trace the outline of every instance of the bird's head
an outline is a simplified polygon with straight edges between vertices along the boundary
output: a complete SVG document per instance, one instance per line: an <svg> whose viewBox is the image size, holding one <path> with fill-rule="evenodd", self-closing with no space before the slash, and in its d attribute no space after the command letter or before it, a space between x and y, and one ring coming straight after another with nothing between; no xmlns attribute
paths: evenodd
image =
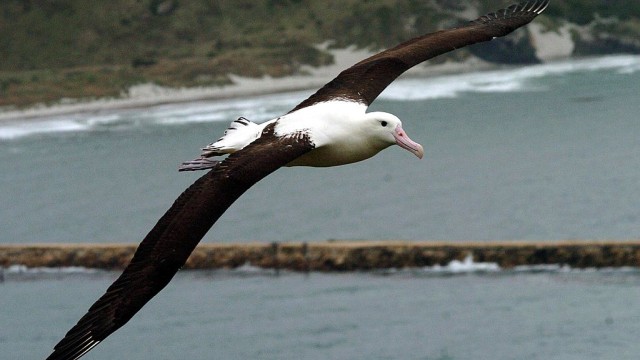
<svg viewBox="0 0 640 360"><path fill-rule="evenodd" d="M381 147L387 147L395 144L412 153L421 159L423 157L424 153L423 147L418 143L411 140L402 127L402 123L399 118L389 113L381 112L366 113L365 120L366 127L372 140L379 142Z"/></svg>

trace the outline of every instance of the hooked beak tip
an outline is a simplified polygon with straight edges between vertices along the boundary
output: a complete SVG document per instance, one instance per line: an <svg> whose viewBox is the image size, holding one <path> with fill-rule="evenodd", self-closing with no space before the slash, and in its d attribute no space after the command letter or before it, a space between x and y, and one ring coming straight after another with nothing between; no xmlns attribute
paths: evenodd
<svg viewBox="0 0 640 360"><path fill-rule="evenodd" d="M422 146L418 144L419 146L414 152L415 155L420 159L422 159L424 156L424 150Z"/></svg>

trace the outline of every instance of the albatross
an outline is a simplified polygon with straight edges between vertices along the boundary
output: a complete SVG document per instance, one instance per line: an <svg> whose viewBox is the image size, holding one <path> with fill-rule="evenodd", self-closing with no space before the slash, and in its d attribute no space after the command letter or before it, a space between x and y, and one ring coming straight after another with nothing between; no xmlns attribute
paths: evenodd
<svg viewBox="0 0 640 360"><path fill-rule="evenodd" d="M203 148L200 157L180 164L179 171L209 170L179 196L139 245L132 259L123 272L54 348L49 360L68 360L80 358L130 320L145 304L165 287L184 264L198 243L228 207L253 185L279 168L285 166L304 166L323 167L343 165L368 159L387 147L397 145L422 159L424 153L423 147L408 136L397 116L383 112L366 112L367 108L385 88L406 70L438 55L469 45L504 36L529 23L548 6L549 0L537 0L522 2L478 18L459 27L435 32L414 38L363 60L343 71L335 78L287 113L275 119L259 124L240 118L232 122L222 138Z"/></svg>

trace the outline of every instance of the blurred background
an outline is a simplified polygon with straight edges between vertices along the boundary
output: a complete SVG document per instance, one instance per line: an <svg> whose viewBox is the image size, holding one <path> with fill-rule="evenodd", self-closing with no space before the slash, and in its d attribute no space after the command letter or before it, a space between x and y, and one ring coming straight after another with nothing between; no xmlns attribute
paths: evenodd
<svg viewBox="0 0 640 360"><path fill-rule="evenodd" d="M505 0L460 1L456 0L313 1L279 0L244 1L116 0L106 3L75 0L4 0L0 5L0 107L23 106L41 102L48 103L68 99L121 96L132 85L151 82L170 87L223 85L231 82L229 74L256 77L267 75L278 77L304 72L304 65L318 66L330 64L334 59L329 49L353 46L374 51L392 46L417 35L456 25L513 3ZM531 25L505 40L459 50L435 59L431 63L452 61L459 62L476 57L492 63L530 63L557 58L578 57L618 53L638 53L640 49L640 3L632 0L553 0L544 14ZM542 34L548 35L549 39L539 40ZM322 49L317 44L329 44Z"/></svg>
<svg viewBox="0 0 640 360"><path fill-rule="evenodd" d="M138 243L183 190L202 174L176 172L180 162L196 157L201 147L220 137L229 122L242 115L259 123L285 113L346 67L376 51L425 32L451 27L512 3L504 0L254 1L116 0L104 3L73 0L1 0L0 13L0 244L73 243ZM392 147L370 160L348 166L325 169L283 168L256 185L237 201L206 236L205 242L368 240L422 240L469 241L626 240L640 237L640 101L640 1L552 0L550 7L531 24L501 40L457 50L435 59L392 84L370 108L398 114L407 133L426 148L423 161ZM212 359L636 359L639 352L638 268L574 269L561 264L506 270L469 260L463 264L345 274L274 274L248 265L235 270L183 271L128 324L87 355L88 359ZM76 268L34 269L17 266L0 269L0 359L43 358L119 273Z"/></svg>

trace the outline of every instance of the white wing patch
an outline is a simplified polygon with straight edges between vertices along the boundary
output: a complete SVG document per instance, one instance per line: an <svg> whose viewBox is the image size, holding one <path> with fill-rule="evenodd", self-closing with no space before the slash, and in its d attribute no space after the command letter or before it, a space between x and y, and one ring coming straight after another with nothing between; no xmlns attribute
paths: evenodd
<svg viewBox="0 0 640 360"><path fill-rule="evenodd" d="M223 136L217 141L208 145L202 149L201 156L208 157L229 154L240 150L259 137L264 125L265 124L257 124L243 117L241 117L234 121L233 121L225 131Z"/></svg>

